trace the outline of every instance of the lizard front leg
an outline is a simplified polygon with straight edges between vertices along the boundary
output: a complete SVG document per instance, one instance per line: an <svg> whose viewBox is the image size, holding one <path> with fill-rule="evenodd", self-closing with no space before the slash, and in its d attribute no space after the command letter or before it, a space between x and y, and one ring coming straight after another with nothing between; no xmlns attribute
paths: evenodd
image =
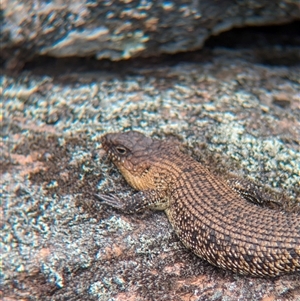
<svg viewBox="0 0 300 301"><path fill-rule="evenodd" d="M165 210L169 205L168 197L166 191L150 190L145 190L139 192L135 194L131 197L122 200L118 197L114 195L108 194L107 195L103 194L95 194L95 197L103 203L127 213L141 212L146 209L161 210Z"/></svg>

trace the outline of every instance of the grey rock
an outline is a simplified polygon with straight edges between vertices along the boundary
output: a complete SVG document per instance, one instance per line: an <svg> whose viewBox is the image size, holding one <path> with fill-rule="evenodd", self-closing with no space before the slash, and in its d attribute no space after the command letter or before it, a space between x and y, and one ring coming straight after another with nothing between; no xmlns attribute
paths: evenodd
<svg viewBox="0 0 300 301"><path fill-rule="evenodd" d="M3 300L161 300L218 300L227 301L246 300L300 300L300 275L288 275L271 280L243 277L214 268L186 250L176 237L164 214L148 212L138 215L127 215L100 204L91 195L97 191L115 193L122 197L134 193L107 158L100 146L100 136L106 132L134 129L155 137L180 140L188 153L220 175L230 172L249 178L277 192L279 202L288 199L294 206L299 207L300 159L300 94L299 65L262 65L255 50L235 51L216 49L212 53L202 54L201 58L170 65L164 62L144 64L127 64L122 67L109 65L101 68L94 62L95 67L69 64L71 69L59 69L62 65L56 65L56 74L44 67L14 76L3 73L1 77L1 96L3 105L2 128L1 186L3 190L2 201L1 236L3 268L3 286L1 290ZM278 59L287 55L289 48L275 48L266 52L272 52ZM283 191L287 197L281 199Z"/></svg>
<svg viewBox="0 0 300 301"><path fill-rule="evenodd" d="M46 1L26 0L2 0L0 24L1 28L0 39L2 50L2 56L7 62L8 67L13 68L17 65L27 61L36 55L47 55L57 57L82 56L94 56L98 59L107 58L111 60L127 59L138 56L147 57L164 53L174 53L199 49L207 38L234 27L241 27L251 25L261 25L280 24L300 19L300 8L299 1L283 0L244 0L240 1L228 0L224 1L192 0L182 1L178 0L168 1L134 0L116 1L112 0L102 1L60 1L54 0Z"/></svg>

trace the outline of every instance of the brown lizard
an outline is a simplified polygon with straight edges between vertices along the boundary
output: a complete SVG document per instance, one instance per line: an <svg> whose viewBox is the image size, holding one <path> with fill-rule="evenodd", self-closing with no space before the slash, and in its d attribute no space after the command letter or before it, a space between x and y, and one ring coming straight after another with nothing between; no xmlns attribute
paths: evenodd
<svg viewBox="0 0 300 301"><path fill-rule="evenodd" d="M147 208L159 210L164 210L177 235L184 245L200 257L214 265L244 275L265 276L274 277L282 274L300 271L300 214L283 212L260 206L259 194L251 185L241 190L241 183L236 182L237 189L212 174L209 170L193 159L180 151L178 147L172 143L149 138L138 132L131 132L106 134L102 139L102 144L104 149L130 185L141 192L136 193L128 200L122 201L117 196L100 194L96 195L104 203L126 212L137 212Z"/></svg>

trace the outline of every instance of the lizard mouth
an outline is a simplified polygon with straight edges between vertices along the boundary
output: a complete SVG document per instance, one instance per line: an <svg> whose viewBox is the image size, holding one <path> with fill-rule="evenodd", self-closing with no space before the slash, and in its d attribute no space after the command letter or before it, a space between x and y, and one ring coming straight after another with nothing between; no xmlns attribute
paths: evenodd
<svg viewBox="0 0 300 301"><path fill-rule="evenodd" d="M101 139L102 146L103 148L106 152L108 156L108 158L114 162L120 162L122 161L120 156L119 156L114 152L112 143L110 141L105 134Z"/></svg>
<svg viewBox="0 0 300 301"><path fill-rule="evenodd" d="M106 149L104 148L106 151L108 155L109 159L115 162L116 161L120 162L121 160L121 158L114 153L111 149Z"/></svg>

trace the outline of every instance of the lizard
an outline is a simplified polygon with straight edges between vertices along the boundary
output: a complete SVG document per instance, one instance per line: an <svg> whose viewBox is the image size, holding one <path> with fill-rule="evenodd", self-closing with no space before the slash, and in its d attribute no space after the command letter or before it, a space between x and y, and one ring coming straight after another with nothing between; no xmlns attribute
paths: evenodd
<svg viewBox="0 0 300 301"><path fill-rule="evenodd" d="M105 204L128 213L140 212L147 209L164 210L169 221L183 245L200 257L213 265L237 274L264 277L274 277L284 274L300 271L300 214L285 212L261 206L260 196L252 184L243 186L245 181L233 181L237 188L211 173L209 169L181 151L178 145L170 142L151 138L137 131L130 131L122 133L107 133L101 139L102 145L110 158L130 185L138 192L128 199L122 200L113 194L96 194L95 196Z"/></svg>

